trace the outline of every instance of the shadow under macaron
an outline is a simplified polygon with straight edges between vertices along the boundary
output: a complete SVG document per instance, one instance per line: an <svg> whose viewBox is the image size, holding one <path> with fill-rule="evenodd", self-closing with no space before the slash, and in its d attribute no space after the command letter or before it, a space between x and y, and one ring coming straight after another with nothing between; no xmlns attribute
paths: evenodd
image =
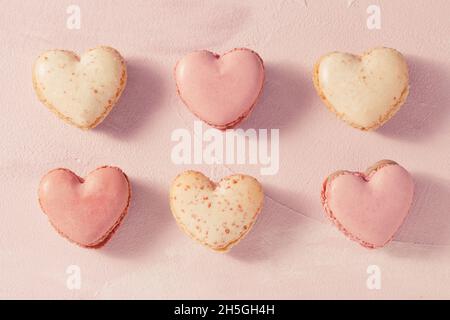
<svg viewBox="0 0 450 320"><path fill-rule="evenodd" d="M163 236L164 231L172 222L168 201L168 197L167 192L153 185L148 181L143 179L131 178L131 199L130 206L122 224L101 251L104 254L123 257L134 257L148 253L150 251L157 251L161 244L157 241Z"/></svg>
<svg viewBox="0 0 450 320"><path fill-rule="evenodd" d="M420 173L413 174L415 185L414 199L409 213L404 222L395 236L394 241L405 243L409 243L422 244L428 246L450 246L450 181L440 177L436 177Z"/></svg>
<svg viewBox="0 0 450 320"><path fill-rule="evenodd" d="M246 236L227 253L232 257L239 260L250 262L272 259L281 251L288 247L294 248L298 242L298 235L307 234L298 229L302 229L301 224L307 222L306 218L271 199L266 196L264 202L262 210L253 227ZM265 185L263 186L265 194L270 194L273 188L272 186Z"/></svg>
<svg viewBox="0 0 450 320"><path fill-rule="evenodd" d="M395 115L385 124L377 130L377 133L396 139L400 139L414 141L427 139L428 137L448 128L450 117L448 110L450 103L450 91L447 84L450 83L450 70L446 70L444 66L434 61L417 56L406 55L406 58L409 69L410 84L409 93L405 103Z"/></svg>
<svg viewBox="0 0 450 320"><path fill-rule="evenodd" d="M107 117L94 129L119 139L130 137L149 124L150 119L156 110L163 107L164 96L168 90L164 84L163 71L158 69L157 65L148 59L140 58L130 58L126 59L127 67L127 84L117 104L113 108Z"/></svg>
<svg viewBox="0 0 450 320"><path fill-rule="evenodd" d="M312 102L315 92L312 84L310 72L304 69L300 69L295 65L291 65L284 63L265 63L265 81L263 90L253 110L248 117L240 124L235 127L246 130L250 128L279 129L283 129L283 131L301 126L301 121L307 121L306 114L314 107Z"/></svg>

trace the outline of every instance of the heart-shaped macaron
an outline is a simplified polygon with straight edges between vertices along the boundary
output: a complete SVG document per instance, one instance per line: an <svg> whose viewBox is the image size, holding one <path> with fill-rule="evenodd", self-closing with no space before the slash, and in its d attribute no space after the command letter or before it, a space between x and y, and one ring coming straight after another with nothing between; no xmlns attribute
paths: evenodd
<svg viewBox="0 0 450 320"><path fill-rule="evenodd" d="M126 84L127 76L126 63L118 51L112 48L103 46L86 51L80 58L73 52L62 50L53 50L43 53L36 61L33 68L33 85L39 99L53 112L66 122L82 129L89 129L95 127L106 117L118 100Z"/></svg>
<svg viewBox="0 0 450 320"><path fill-rule="evenodd" d="M63 236L73 242L83 247L92 248L99 248L107 242L118 227L128 211L131 195L131 189L127 176L117 167L104 166L97 169L90 173L84 180L68 169L55 169L46 174L41 181L39 188L39 201L42 209L55 229Z"/></svg>
<svg viewBox="0 0 450 320"><path fill-rule="evenodd" d="M230 51L221 56L205 50L191 53L182 58L175 66L175 76L178 93L183 102L197 117L213 127L224 130L238 124L247 117L255 106L264 84L264 67L263 62L259 55L252 50L241 48Z"/></svg>
<svg viewBox="0 0 450 320"><path fill-rule="evenodd" d="M379 127L389 120L399 109L405 101L409 91L408 67L402 54L393 49L380 47L373 49L360 56L347 53L333 52L321 57L314 67L313 81L318 94L328 108L340 118L352 126L362 130L373 130Z"/></svg>
<svg viewBox="0 0 450 320"><path fill-rule="evenodd" d="M375 248L382 247L390 241L403 222L407 215L413 199L414 185L412 178L408 171L392 160L381 160L371 167L364 173L359 172L339 171L332 174L324 181L321 194L322 204L328 216L335 224L341 232L351 239L358 242L363 246L369 248Z"/></svg>
<svg viewBox="0 0 450 320"><path fill-rule="evenodd" d="M261 184L254 178L246 175L238 174L229 176L216 183L212 182L209 178L199 172L193 171L186 171L176 177L172 184L170 191L170 204L171 210L179 226L190 236L194 239L214 250L222 252L228 251L232 246L236 244L249 232L262 208L264 195Z"/></svg>

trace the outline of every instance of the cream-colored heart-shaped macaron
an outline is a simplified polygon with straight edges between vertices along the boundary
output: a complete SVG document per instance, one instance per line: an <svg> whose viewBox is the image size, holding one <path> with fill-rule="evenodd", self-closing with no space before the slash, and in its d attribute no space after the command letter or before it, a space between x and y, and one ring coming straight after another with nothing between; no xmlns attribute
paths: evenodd
<svg viewBox="0 0 450 320"><path fill-rule="evenodd" d="M408 67L402 54L394 49L381 47L370 50L361 56L347 53L333 52L321 57L314 67L313 79L316 90L328 108L340 118L352 126L362 130L373 130L379 127L389 120L399 109L404 103L409 91Z"/></svg>
<svg viewBox="0 0 450 320"><path fill-rule="evenodd" d="M194 239L214 250L222 252L228 251L232 246L236 244L249 232L262 208L264 196L261 184L253 177L240 174L231 175L216 183L201 173L194 171L186 171L177 176L173 182L170 191L170 204L171 210L179 226L190 236Z"/></svg>
<svg viewBox="0 0 450 320"><path fill-rule="evenodd" d="M127 75L126 63L118 51L110 47L101 46L88 51L80 57L73 52L62 50L49 50L38 57L33 68L33 85L39 99L53 112L66 122L82 129L90 129L98 125L106 117L118 100L126 85Z"/></svg>

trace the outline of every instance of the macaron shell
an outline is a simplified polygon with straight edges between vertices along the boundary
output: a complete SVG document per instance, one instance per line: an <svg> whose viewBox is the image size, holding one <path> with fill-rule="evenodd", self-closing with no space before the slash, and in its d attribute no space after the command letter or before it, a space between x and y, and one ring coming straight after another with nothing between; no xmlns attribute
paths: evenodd
<svg viewBox="0 0 450 320"><path fill-rule="evenodd" d="M322 203L328 216L346 236L366 247L371 248L381 247L390 241L403 222L407 215L413 199L414 185L412 178L406 169L391 161L382 161L365 173L342 171L337 172L328 177L324 183L322 193Z"/></svg>
<svg viewBox="0 0 450 320"><path fill-rule="evenodd" d="M227 251L247 234L253 225L262 207L264 195L261 186L257 180L252 177L238 174L226 177L216 184L200 172L192 171L186 171L178 176L172 184L170 192L170 207L177 222L184 231L194 239L216 251Z"/></svg>
<svg viewBox="0 0 450 320"><path fill-rule="evenodd" d="M118 51L109 47L98 47L87 52L79 57L73 52L62 50L52 50L44 53L36 60L33 70L33 85L40 100L53 112L66 122L77 127L84 129L93 128L103 120L118 100L126 84L127 75L125 62Z"/></svg>
<svg viewBox="0 0 450 320"><path fill-rule="evenodd" d="M322 57L315 67L314 76L314 83L319 95L330 110L352 126L362 130L374 130L390 119L404 103L408 94L409 86L408 68L405 60L401 54L394 49L386 48L375 48L360 56L346 53L334 52Z"/></svg>
<svg viewBox="0 0 450 320"><path fill-rule="evenodd" d="M58 232L71 241L81 246L88 247L99 247L107 241L122 220L126 213L130 202L131 192L129 182L126 176L118 167L101 167L90 173L85 180L79 177L68 169L55 169L46 174L41 181L39 188L39 201L42 209L48 217L51 223Z"/></svg>
<svg viewBox="0 0 450 320"><path fill-rule="evenodd" d="M262 59L254 52L248 49L243 48L233 50L221 56L208 51L199 51L188 54L178 62L175 68L175 76L179 95L188 108L200 119L212 126L221 129L233 127L247 117L255 105L263 87L264 81L264 67Z"/></svg>

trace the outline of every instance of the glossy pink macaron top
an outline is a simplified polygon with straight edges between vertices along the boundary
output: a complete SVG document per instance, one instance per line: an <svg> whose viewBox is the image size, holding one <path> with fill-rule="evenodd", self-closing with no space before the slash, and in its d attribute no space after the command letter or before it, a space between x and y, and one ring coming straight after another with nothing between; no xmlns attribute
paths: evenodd
<svg viewBox="0 0 450 320"><path fill-rule="evenodd" d="M262 90L264 79L264 68L262 60L256 53L248 49L235 49L221 56L205 50L193 52L182 58L175 67L175 76L179 95L188 108L199 118L212 126L221 129L229 128L237 124L248 116L255 104Z"/></svg>
<svg viewBox="0 0 450 320"><path fill-rule="evenodd" d="M130 189L127 177L120 169L113 167L101 167L90 173L85 180L79 177L68 169L55 169L46 174L41 181L39 188L39 200L42 208L57 231L70 240L82 246L89 247L96 247L104 242L122 219L128 208L130 196Z"/></svg>
<svg viewBox="0 0 450 320"><path fill-rule="evenodd" d="M392 161L377 168L372 169L366 174L357 172L341 171L332 175L325 181L322 193L322 201L328 215L336 224L341 231L352 239L369 248L375 248L383 246L390 241L406 217L412 202L414 190L414 184L411 176L407 170Z"/></svg>

